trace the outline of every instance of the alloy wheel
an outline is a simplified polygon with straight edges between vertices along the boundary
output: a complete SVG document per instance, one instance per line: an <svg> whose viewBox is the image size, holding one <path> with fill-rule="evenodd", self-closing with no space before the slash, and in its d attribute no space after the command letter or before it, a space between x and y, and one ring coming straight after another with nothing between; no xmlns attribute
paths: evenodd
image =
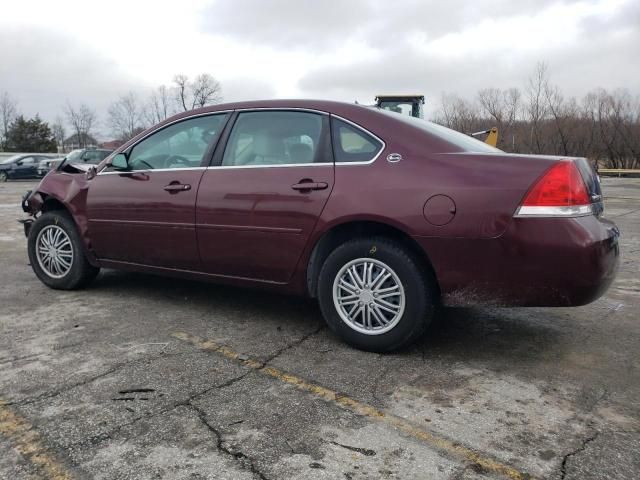
<svg viewBox="0 0 640 480"><path fill-rule="evenodd" d="M335 278L333 286L333 299L335 307L341 318L349 327L361 333L369 335L378 335L389 331L395 327L403 315L406 301L404 288L397 274L386 264L378 260L370 258L359 258L349 262L340 269Z"/></svg>
<svg viewBox="0 0 640 480"><path fill-rule="evenodd" d="M70 238L63 228L57 225L48 225L39 232L36 241L36 256L40 267L46 274L53 278L62 278L69 272L72 266L74 257L73 247Z"/></svg>

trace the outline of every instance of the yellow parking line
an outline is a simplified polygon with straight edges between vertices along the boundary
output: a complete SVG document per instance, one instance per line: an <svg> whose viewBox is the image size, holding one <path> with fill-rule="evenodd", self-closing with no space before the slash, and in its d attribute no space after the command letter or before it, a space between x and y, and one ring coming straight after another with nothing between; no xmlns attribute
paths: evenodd
<svg viewBox="0 0 640 480"><path fill-rule="evenodd" d="M22 417L7 405L0 398L0 434L11 442L15 450L26 458L41 473L41 477L52 480L71 480L73 477L67 470L63 464L58 461L45 445L40 435L35 431L33 426L29 421Z"/></svg>
<svg viewBox="0 0 640 480"><path fill-rule="evenodd" d="M380 421L416 439L424 442L434 448L450 455L478 465L484 470L498 474L513 480L530 480L534 478L527 473L519 471L462 445L422 429L399 417L324 387L308 382L301 378L252 359L244 359L241 355L230 348L185 332L174 332L172 336L195 346L200 349L217 353L229 359L237 362L256 371L319 397L328 402L333 403L356 414Z"/></svg>

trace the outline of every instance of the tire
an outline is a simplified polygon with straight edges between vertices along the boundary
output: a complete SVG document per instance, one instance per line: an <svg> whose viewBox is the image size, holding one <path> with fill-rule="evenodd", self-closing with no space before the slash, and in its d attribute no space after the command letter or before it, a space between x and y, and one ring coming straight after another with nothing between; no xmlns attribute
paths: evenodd
<svg viewBox="0 0 640 480"><path fill-rule="evenodd" d="M99 268L92 266L86 259L83 244L74 222L67 212L60 210L56 210L43 214L35 221L30 230L28 240L28 254L31 265L36 275L44 284L53 289L70 290L82 288L91 282L99 272ZM51 250L46 246L54 243L57 247L56 262L51 262ZM39 255L36 251L37 246L46 252Z"/></svg>
<svg viewBox="0 0 640 480"><path fill-rule="evenodd" d="M2 182L6 182L8 180L8 176L6 172L2 171L0 171L0 183Z"/></svg>
<svg viewBox="0 0 640 480"><path fill-rule="evenodd" d="M398 243L382 236L369 239L354 239L339 246L327 257L321 269L318 280L318 297L322 313L332 331L349 344L359 349L381 353L394 351L412 344L422 336L433 317L437 301L437 288L433 277L413 254ZM355 287L365 286L354 294L352 287L364 276L364 268L371 269L370 278L374 279L369 286L365 281ZM354 318L348 316L355 303L340 307L341 301L352 302L355 297L362 312ZM356 279L348 273L354 268L360 273ZM393 304L390 311L383 310L389 303ZM387 274L391 274L387 279L376 286ZM367 305L371 306L367 317Z"/></svg>

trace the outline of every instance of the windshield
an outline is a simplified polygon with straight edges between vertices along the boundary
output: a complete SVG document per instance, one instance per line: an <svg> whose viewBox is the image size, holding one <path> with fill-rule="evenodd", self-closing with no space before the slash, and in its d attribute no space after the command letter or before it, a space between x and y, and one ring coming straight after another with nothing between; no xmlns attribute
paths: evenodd
<svg viewBox="0 0 640 480"><path fill-rule="evenodd" d="M493 153L503 153L502 151L470 136L431 122L421 119L380 110L383 114L392 115L397 119L410 124L456 146L466 152Z"/></svg>
<svg viewBox="0 0 640 480"><path fill-rule="evenodd" d="M21 157L21 155L15 155L6 159L0 160L0 164L6 164L11 163L15 161Z"/></svg>

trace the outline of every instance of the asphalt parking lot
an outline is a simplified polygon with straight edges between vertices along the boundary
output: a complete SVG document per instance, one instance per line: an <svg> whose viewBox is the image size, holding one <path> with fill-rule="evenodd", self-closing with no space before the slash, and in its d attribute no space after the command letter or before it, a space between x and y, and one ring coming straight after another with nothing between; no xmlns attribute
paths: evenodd
<svg viewBox="0 0 640 480"><path fill-rule="evenodd" d="M28 265L25 239L17 219L23 216L18 204L21 194L36 182L9 182L0 185L0 478L193 479L368 479L372 478L477 479L485 478L640 479L640 179L613 178L603 180L607 214L621 229L622 262L617 280L605 296L591 305L570 309L499 309L493 308L447 309L422 343L407 351L391 355L364 353L345 346L324 327L318 307L312 301L258 292L138 274L104 271L88 290L70 292L51 291L38 281Z"/></svg>

